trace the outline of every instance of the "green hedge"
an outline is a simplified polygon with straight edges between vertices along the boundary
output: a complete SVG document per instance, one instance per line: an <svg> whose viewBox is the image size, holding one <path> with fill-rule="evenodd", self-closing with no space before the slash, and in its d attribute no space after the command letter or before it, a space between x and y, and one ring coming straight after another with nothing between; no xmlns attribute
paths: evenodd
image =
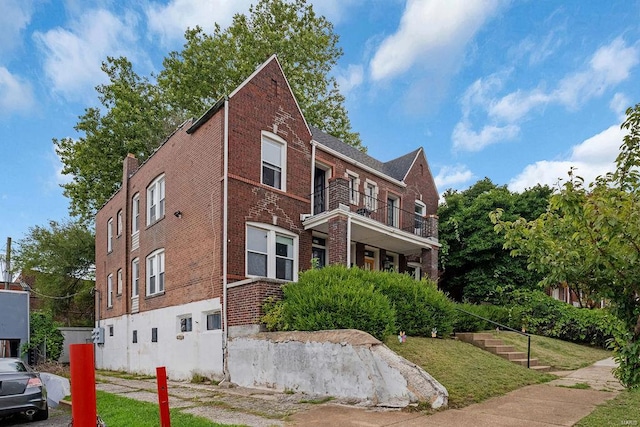
<svg viewBox="0 0 640 427"><path fill-rule="evenodd" d="M519 330L524 327L526 331L531 333L578 343L583 343L606 347L608 340L624 331L624 326L620 320L605 309L591 309L579 308L554 299L539 291L514 291L504 307L485 305L459 304L460 308L467 311ZM458 311L455 323L455 330L459 332L471 332L496 328L491 324Z"/></svg>
<svg viewBox="0 0 640 427"><path fill-rule="evenodd" d="M317 330L351 328L365 331L380 339L401 330L412 336L431 336L432 329L437 329L439 335L449 335L453 329L454 312L453 305L444 294L437 290L434 283L426 281L416 281L407 275L393 272L374 272L340 266L330 266L320 269L312 269L301 274L297 283L288 284L283 288L284 300L276 303L270 302L265 307L267 315L262 319L270 330L298 330L313 331Z"/></svg>

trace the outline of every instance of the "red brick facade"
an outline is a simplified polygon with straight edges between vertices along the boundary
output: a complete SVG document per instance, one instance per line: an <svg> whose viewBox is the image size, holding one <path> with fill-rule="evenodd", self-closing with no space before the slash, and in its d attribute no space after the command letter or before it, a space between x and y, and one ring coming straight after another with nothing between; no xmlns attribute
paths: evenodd
<svg viewBox="0 0 640 427"><path fill-rule="evenodd" d="M97 314L101 319L175 306L213 298L224 298L223 285L247 279L247 223L263 225L295 237L297 271L311 267L313 230L303 223L312 213L312 182L314 160L329 168L330 182L342 182L329 197L329 209L339 209L341 201L348 200L347 170L357 172L362 183L367 179L378 184L378 198L385 199L392 193L409 214L405 222L412 224L415 200L421 200L427 207L426 215L435 215L438 197L424 154L420 150L403 184L367 170L313 146L311 133L276 59L271 59L223 102L214 107L198 121L188 121L175 131L156 152L141 164L131 156L124 159L122 186L96 215L96 283L100 299ZM228 288L228 325L235 326L259 322L264 297L279 296L281 282L267 279L252 281ZM330 219L323 235L327 239L328 263L347 263L350 257L352 265L363 266L365 245L355 241L356 255L352 257L347 229L348 213ZM283 141L286 151L281 190L262 183L262 137ZM146 296L147 256L164 249L164 291L151 296ZM147 192L149 185L163 175L165 184L164 213L155 223L148 224ZM435 243L427 258L417 245L416 255L426 267L436 269L437 247ZM139 259L139 297L132 301L132 262ZM139 233L132 233L133 198L137 195L139 199ZM108 306L107 278L113 274L112 305ZM224 218L225 180L227 185L227 225L225 242ZM407 268L407 255L399 254L398 265L400 270ZM225 134L228 138L228 172L225 177ZM223 256L226 245L227 253L227 276L223 278ZM112 220L111 251L108 250L108 223ZM117 293L117 276L122 270L122 293ZM379 248L380 269L386 252L384 248ZM122 218L122 228L118 227L118 218Z"/></svg>

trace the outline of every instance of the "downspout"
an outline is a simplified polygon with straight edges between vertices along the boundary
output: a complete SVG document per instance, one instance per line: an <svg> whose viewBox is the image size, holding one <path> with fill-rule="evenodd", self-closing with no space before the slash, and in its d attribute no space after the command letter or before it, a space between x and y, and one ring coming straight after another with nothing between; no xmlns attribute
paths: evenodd
<svg viewBox="0 0 640 427"><path fill-rule="evenodd" d="M351 217L347 215L347 223L346 254L347 268L351 268Z"/></svg>
<svg viewBox="0 0 640 427"><path fill-rule="evenodd" d="M310 188L311 210L311 215L315 214L315 212L313 212L314 208L314 203L313 199L315 195L314 196L315 184L314 180L315 178L315 169L316 149L316 145L314 141L312 139L311 144L312 149L311 156L311 181L310 179L311 184Z"/></svg>
<svg viewBox="0 0 640 427"><path fill-rule="evenodd" d="M225 380L229 380L228 363L228 323L227 278L228 240L228 142L229 134L228 129L229 107L229 101L227 96L224 102L224 111L223 160L223 234L222 238L223 264L222 272L223 280L223 326L224 330L223 337L223 375Z"/></svg>

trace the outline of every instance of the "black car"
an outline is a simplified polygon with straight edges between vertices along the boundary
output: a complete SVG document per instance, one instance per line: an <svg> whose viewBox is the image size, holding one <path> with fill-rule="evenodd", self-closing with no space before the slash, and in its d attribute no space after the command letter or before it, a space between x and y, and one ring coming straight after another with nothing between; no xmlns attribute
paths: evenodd
<svg viewBox="0 0 640 427"><path fill-rule="evenodd" d="M47 420L49 414L47 400L46 389L38 373L34 371L20 359L14 358L0 358L0 418L7 416L21 413L25 414L33 421Z"/></svg>

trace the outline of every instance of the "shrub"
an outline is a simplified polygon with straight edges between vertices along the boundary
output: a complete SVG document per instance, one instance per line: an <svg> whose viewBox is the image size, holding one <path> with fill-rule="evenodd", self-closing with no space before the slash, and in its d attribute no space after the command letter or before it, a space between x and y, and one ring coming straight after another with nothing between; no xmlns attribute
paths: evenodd
<svg viewBox="0 0 640 427"><path fill-rule="evenodd" d="M372 284L364 283L355 275L349 274L349 270L344 267L331 266L307 271L300 275L299 282L286 285L283 289L284 301L267 308L266 318L271 326L286 330L294 330L313 331L331 329L358 329L369 333L377 338L382 339L396 330L395 323L396 315L387 297L375 289Z"/></svg>
<svg viewBox="0 0 640 427"><path fill-rule="evenodd" d="M286 285L283 289L284 297L283 301L268 300L264 307L266 314L262 319L270 330L315 330L349 328L360 329L380 339L399 330L413 336L430 336L433 329L437 329L439 335L449 335L453 328L454 312L453 305L442 292L438 291L432 282L414 280L408 275L391 272L375 272L341 266L329 266L322 269L309 270L300 275L299 282Z"/></svg>
<svg viewBox="0 0 640 427"><path fill-rule="evenodd" d="M63 335L57 328L50 313L39 311L35 311L30 314L30 341L22 345L22 351L26 352L29 350L36 350L38 359L43 358L46 353L46 359L56 361L62 352L64 339Z"/></svg>
<svg viewBox="0 0 640 427"><path fill-rule="evenodd" d="M513 322L511 320L513 310L511 308L489 305L477 305L466 303L462 304L457 304L456 307L468 312L507 326L512 327ZM454 329L458 332L474 332L491 329L495 329L496 325L460 311L456 311ZM519 312L515 315L519 316Z"/></svg>
<svg viewBox="0 0 640 427"><path fill-rule="evenodd" d="M375 288L388 297L396 312L396 322L399 329L405 331L406 335L430 337L433 329L436 329L438 334L442 336L449 336L453 331L453 324L455 316L453 303L441 292L437 290L435 283L425 280L417 281L407 275L394 272L375 272L359 270L365 281L374 284Z"/></svg>

